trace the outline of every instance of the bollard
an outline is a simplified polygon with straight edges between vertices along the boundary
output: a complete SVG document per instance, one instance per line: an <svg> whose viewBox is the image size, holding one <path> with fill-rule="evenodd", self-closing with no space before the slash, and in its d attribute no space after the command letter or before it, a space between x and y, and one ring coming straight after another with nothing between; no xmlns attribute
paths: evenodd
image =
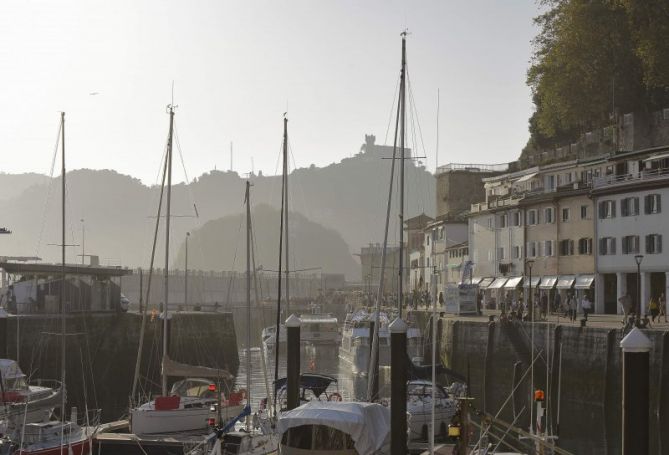
<svg viewBox="0 0 669 455"><path fill-rule="evenodd" d="M623 455L648 455L649 451L649 354L652 344L645 334L635 326L620 343L623 353L623 391L622 402L623 418L622 439Z"/></svg>
<svg viewBox="0 0 669 455"><path fill-rule="evenodd" d="M408 368L407 361L407 325L402 319L397 318L388 326L391 336L391 455L405 455L407 451L407 372Z"/></svg>
<svg viewBox="0 0 669 455"><path fill-rule="evenodd" d="M287 389L287 410L293 409L299 406L300 368L300 333L301 319L293 314L285 321L287 332L287 381L286 385ZM280 336L277 334L275 345L275 349L279 349L279 342Z"/></svg>

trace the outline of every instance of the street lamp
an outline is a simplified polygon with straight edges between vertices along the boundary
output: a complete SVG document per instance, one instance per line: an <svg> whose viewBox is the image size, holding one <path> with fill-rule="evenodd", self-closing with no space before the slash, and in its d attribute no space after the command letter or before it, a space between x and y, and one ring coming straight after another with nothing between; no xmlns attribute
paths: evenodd
<svg viewBox="0 0 669 455"><path fill-rule="evenodd" d="M534 260L526 259L525 264L529 272L529 280L528 284L529 294L527 299L528 311L528 315L533 322L534 315L534 311L532 299L532 267L534 263Z"/></svg>
<svg viewBox="0 0 669 455"><path fill-rule="evenodd" d="M637 291L636 314L637 312L636 321L636 326L640 328L641 316L641 298L640 275L640 266L642 261L644 257L643 255L635 255L634 258L637 265Z"/></svg>

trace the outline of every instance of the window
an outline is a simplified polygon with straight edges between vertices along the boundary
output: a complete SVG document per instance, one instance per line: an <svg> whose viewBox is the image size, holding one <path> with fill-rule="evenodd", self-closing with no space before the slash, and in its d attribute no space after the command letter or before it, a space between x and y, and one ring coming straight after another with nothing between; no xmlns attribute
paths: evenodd
<svg viewBox="0 0 669 455"><path fill-rule="evenodd" d="M528 241L526 251L527 249L527 257L536 257L536 243L534 242L529 242Z"/></svg>
<svg viewBox="0 0 669 455"><path fill-rule="evenodd" d="M535 210L529 210L527 213L527 224L530 225L536 225L537 223L537 211Z"/></svg>
<svg viewBox="0 0 669 455"><path fill-rule="evenodd" d="M494 230L494 221L493 217L489 217L488 220L488 228L492 230L493 228Z"/></svg>
<svg viewBox="0 0 669 455"><path fill-rule="evenodd" d="M549 175L551 176L547 176L547 189L551 190L555 189L556 184L556 180L555 175Z"/></svg>
<svg viewBox="0 0 669 455"><path fill-rule="evenodd" d="M588 255L592 254L592 239L590 238L581 238L578 242L578 253L581 255Z"/></svg>
<svg viewBox="0 0 669 455"><path fill-rule="evenodd" d="M615 201L611 200L606 200L604 201L600 201L599 206L599 219L615 218L616 214L616 208Z"/></svg>
<svg viewBox="0 0 669 455"><path fill-rule="evenodd" d="M570 209L568 208L563 208L562 211L562 221L564 222L568 222L570 218Z"/></svg>
<svg viewBox="0 0 669 455"><path fill-rule="evenodd" d="M622 254L635 254L639 253L639 235L629 235L622 238Z"/></svg>
<svg viewBox="0 0 669 455"><path fill-rule="evenodd" d="M616 255L616 239L612 237L604 237L599 240L599 255Z"/></svg>
<svg viewBox="0 0 669 455"><path fill-rule="evenodd" d="M497 257L498 260L504 260L505 258L505 250L503 247L499 247L501 248L498 248Z"/></svg>
<svg viewBox="0 0 669 455"><path fill-rule="evenodd" d="M430 244L430 235L428 235L430 234L426 235L426 241L428 247Z"/></svg>
<svg viewBox="0 0 669 455"><path fill-rule="evenodd" d="M520 246L514 246L513 249L513 257L514 259L518 259L522 258L522 247Z"/></svg>
<svg viewBox="0 0 669 455"><path fill-rule="evenodd" d="M587 219L588 217L588 206L586 205L582 205L580 208L581 219Z"/></svg>
<svg viewBox="0 0 669 455"><path fill-rule="evenodd" d="M661 198L660 194L650 194L645 196L645 214L655 214L661 212Z"/></svg>
<svg viewBox="0 0 669 455"><path fill-rule="evenodd" d="M565 239L566 240L561 240L559 243L559 255L562 256L569 256L574 254L574 242L573 240Z"/></svg>
<svg viewBox="0 0 669 455"><path fill-rule="evenodd" d="M662 252L662 236L658 234L651 234L646 236L645 242L646 244L646 254L658 254Z"/></svg>
<svg viewBox="0 0 669 455"><path fill-rule="evenodd" d="M628 216L635 216L639 214L639 197L630 197L629 198L625 198L621 200L621 216L625 217Z"/></svg>
<svg viewBox="0 0 669 455"><path fill-rule="evenodd" d="M550 224L554 222L553 212L553 208L549 207L544 209L544 221L546 224Z"/></svg>
<svg viewBox="0 0 669 455"><path fill-rule="evenodd" d="M504 228L507 227L507 221L508 219L506 214L499 216L499 226L500 228Z"/></svg>
<svg viewBox="0 0 669 455"><path fill-rule="evenodd" d="M512 216L513 226L521 226L522 224L522 213L519 211L515 211Z"/></svg>
<svg viewBox="0 0 669 455"><path fill-rule="evenodd" d="M614 165L607 165L605 169L605 175L613 175L614 173Z"/></svg>
<svg viewBox="0 0 669 455"><path fill-rule="evenodd" d="M553 241L551 240L548 240L544 241L544 256L553 256Z"/></svg>

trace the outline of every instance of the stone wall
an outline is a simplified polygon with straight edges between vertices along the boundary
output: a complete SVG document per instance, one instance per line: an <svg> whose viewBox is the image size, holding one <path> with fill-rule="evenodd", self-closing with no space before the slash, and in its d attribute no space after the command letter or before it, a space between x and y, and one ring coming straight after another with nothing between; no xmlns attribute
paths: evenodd
<svg viewBox="0 0 669 455"><path fill-rule="evenodd" d="M620 454L622 421L622 355L619 345L622 335L621 330L536 324L534 338L536 360L534 370L535 386L546 391L549 420L548 424L556 434L559 430L559 446L573 453L604 454ZM442 320L440 352L443 363L469 378L475 407L492 415L500 413L499 418L511 423L516 415L521 413L516 426L528 428L530 419L531 375L530 365L532 332L530 323L512 323ZM652 342L650 383L650 454L669 454L669 393L665 390L669 382L669 332L647 331ZM557 411L559 405L561 415L558 430Z"/></svg>
<svg viewBox="0 0 669 455"><path fill-rule="evenodd" d="M103 421L115 420L127 414L140 336L141 316L133 313L89 314L73 315L67 318L67 362L66 375L68 407L77 406L82 416L87 403L89 408L101 408ZM239 363L233 318L231 313L176 313L171 320L170 355L174 360L195 364L224 368L236 375ZM21 369L33 379L60 379L60 319L52 316L11 317L0 321L0 356L16 359L18 354ZM148 393L159 393L160 383L161 319L148 317L142 358L141 381ZM146 384L154 384L150 389Z"/></svg>

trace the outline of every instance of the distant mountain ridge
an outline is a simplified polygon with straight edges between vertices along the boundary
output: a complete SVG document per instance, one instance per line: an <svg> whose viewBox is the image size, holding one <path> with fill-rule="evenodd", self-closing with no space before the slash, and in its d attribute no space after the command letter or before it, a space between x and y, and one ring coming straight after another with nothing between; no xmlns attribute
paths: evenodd
<svg viewBox="0 0 669 455"><path fill-rule="evenodd" d="M85 228L85 253L99 255L103 263L131 266L148 266L159 191L159 187L143 185L138 179L109 170L80 169L68 173L67 190L68 243L79 245L67 249L68 261L81 261L82 232ZM340 234L351 255L368 243L382 241L391 162L363 151L354 156L321 168L313 166L294 170L290 175L289 184L290 195L289 210ZM37 255L51 261L59 260L59 250L48 243L60 243L60 204L58 178L51 180L46 176L0 174L0 188L13 184L18 190L5 199L0 198L0 225L12 230L13 234L0 239L0 255ZM233 172L211 171L186 184L174 185L172 193L172 214L177 216L172 221L171 257L176 258L176 254L187 232L203 226L209 221L241 213L243 209L244 178ZM407 160L406 171L406 218L422 212L433 215L435 203L435 178L423 168ZM276 209L280 206L280 176L251 176L254 205L266 204ZM330 272L346 273L349 278L359 278L357 272L329 266L327 258L323 258L325 268ZM156 256L157 266L162 266L164 249L158 246ZM393 214L397 214L397 191L395 191ZM277 215L275 230L280 229ZM165 242L159 237L160 246Z"/></svg>

